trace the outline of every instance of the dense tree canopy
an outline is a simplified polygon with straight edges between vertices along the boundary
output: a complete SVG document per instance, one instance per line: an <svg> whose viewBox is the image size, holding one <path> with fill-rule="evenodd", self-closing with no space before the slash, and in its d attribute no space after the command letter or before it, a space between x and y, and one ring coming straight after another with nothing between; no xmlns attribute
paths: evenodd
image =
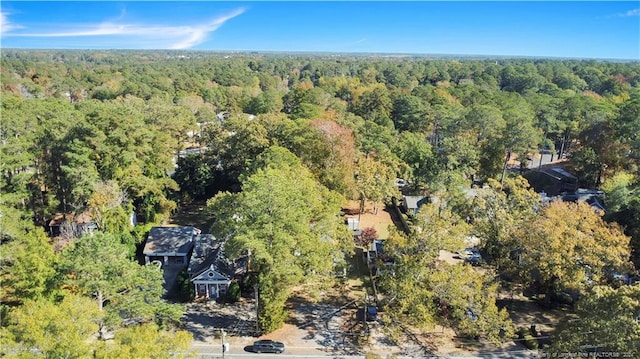
<svg viewBox="0 0 640 359"><path fill-rule="evenodd" d="M92 346L88 340L92 334L97 333L100 314L97 307L91 304L89 298L73 295L67 295L59 304L46 300L27 301L22 306L11 312L7 321L7 325L3 331L2 336L4 354L18 358L80 358L92 356Z"/></svg>
<svg viewBox="0 0 640 359"><path fill-rule="evenodd" d="M552 352L582 352L586 349L590 349L598 353L620 353L625 356L634 357L640 352L638 346L640 342L640 322L638 318L640 311L640 285L624 286L616 289L606 286L595 286L577 306L577 318L560 324L554 343L547 351Z"/></svg>
<svg viewBox="0 0 640 359"><path fill-rule="evenodd" d="M593 208L585 203L572 204L574 203L553 202L531 221L521 227L521 232L515 236L518 247L518 260L525 277L530 281L537 282L544 288L557 291L565 289L582 289L597 283L605 283L608 275L615 273L626 273L629 269L629 240L616 225L607 224Z"/></svg>
<svg viewBox="0 0 640 359"><path fill-rule="evenodd" d="M640 72L636 63L584 60L519 59L463 59L412 57L327 56L156 51L41 51L5 50L0 59L2 125L0 129L0 227L2 298L14 318L60 306L49 314L64 323L74 315L64 311L67 301L92 299L100 313L88 322L78 318L80 333L96 323L119 332L123 320L153 322L116 334L116 346L100 348L96 357L138 356L129 339L135 336L149 337L149 343L166 341L166 327L178 317L176 309L160 301L160 276L150 268L139 268L130 258L149 227L166 219L179 204L208 199L215 221L212 230L221 238L228 238L227 253L236 256L250 252L252 269L260 272L261 326L270 331L284 321L283 303L305 276L327 284L334 264L342 260L348 237L338 215L344 198L379 203L400 195L394 183L397 177L408 181L405 190L442 199L437 209L428 207L415 223L421 232L389 237L389 248L399 261L394 277L382 280L387 293L408 293L389 300L393 320L418 325L447 324L468 335L485 335L495 341L506 316L494 304L495 282L465 266L436 265L437 249L462 250L461 240L467 232L480 238L483 255L503 278L551 287L581 287L589 301L579 308L595 308L615 297L628 297L627 289L611 294L605 290L585 291L610 272L627 270L629 236L635 265L640 264L640 177ZM542 152L550 152L578 176L581 187L605 190L607 213L601 218L585 206L556 204L544 207L522 178L514 177L508 169ZM57 252L45 235L55 214L71 216L90 214L102 233ZM13 321L12 339L53 353L66 348L41 346ZM462 189L478 183L486 185L470 198ZM48 333L33 332L41 339L56 332ZM137 217L144 224L136 226L130 219ZM75 296L61 294L70 289Z"/></svg>
<svg viewBox="0 0 640 359"><path fill-rule="evenodd" d="M463 220L439 204L424 205L418 216L415 231L407 236L396 232L385 243L386 252L397 262L393 270L382 274L381 287L389 298L386 304L390 326L407 325L423 329L432 329L435 324L451 326L462 334L473 337L482 335L495 342L500 342L501 329L511 329L506 310L499 310L495 303L497 287L490 277L474 270L467 264L450 264L438 260L441 250L461 251L470 228Z"/></svg>
<svg viewBox="0 0 640 359"><path fill-rule="evenodd" d="M305 283L310 285L327 284L333 277L333 266L344 258L340 254L346 240L346 229L341 224L338 214L342 202L340 196L331 192L316 181L308 170L302 167L299 159L283 147L271 147L261 155L242 180L242 192L237 194L220 193L208 202L212 216L216 219L212 232L221 238L230 238L225 248L229 256L233 258L249 251L252 263L251 268L259 272L260 325L264 330L271 331L281 326L285 318L284 303L291 294L294 285Z"/></svg>

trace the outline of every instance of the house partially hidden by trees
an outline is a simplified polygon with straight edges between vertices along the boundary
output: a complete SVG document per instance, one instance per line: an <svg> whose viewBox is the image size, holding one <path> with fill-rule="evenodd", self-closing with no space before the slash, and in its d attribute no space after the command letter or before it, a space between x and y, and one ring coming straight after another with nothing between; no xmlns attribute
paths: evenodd
<svg viewBox="0 0 640 359"><path fill-rule="evenodd" d="M98 228L96 223L88 212L84 212L79 214L70 214L56 213L50 221L48 225L49 229L49 233L51 237L78 238L86 234L92 234Z"/></svg>
<svg viewBox="0 0 640 359"><path fill-rule="evenodd" d="M524 176L534 190L541 195L543 203L548 203L553 201L574 202L586 202L596 210L602 213L606 213L606 208L604 205L604 192L599 190L591 189L578 188L578 179L572 174L560 167L554 167L533 171L529 171Z"/></svg>
<svg viewBox="0 0 640 359"><path fill-rule="evenodd" d="M421 206L429 201L429 197L425 196L403 196L401 203L402 208L407 214L412 215L417 215L418 211Z"/></svg>
<svg viewBox="0 0 640 359"><path fill-rule="evenodd" d="M143 250L143 254L145 257L145 263L148 264L154 261L160 261L162 267L171 266L186 266L189 262L195 239L202 232L195 227L185 226L175 226L173 227L154 227L151 229Z"/></svg>
<svg viewBox="0 0 640 359"><path fill-rule="evenodd" d="M562 168L558 167L553 167L551 168L547 168L536 171L530 171L524 174L524 176L529 182L533 189L538 193L544 192L549 196L555 196L564 193L574 193L578 188L578 179L573 175Z"/></svg>
<svg viewBox="0 0 640 359"><path fill-rule="evenodd" d="M196 237L193 254L189 263L188 270L189 277L194 286L195 297L203 297L207 299L216 299L226 295L232 280L236 279L245 272L246 257L242 257L235 261L229 260L224 254L224 244L226 240L218 240L213 235L207 234Z"/></svg>

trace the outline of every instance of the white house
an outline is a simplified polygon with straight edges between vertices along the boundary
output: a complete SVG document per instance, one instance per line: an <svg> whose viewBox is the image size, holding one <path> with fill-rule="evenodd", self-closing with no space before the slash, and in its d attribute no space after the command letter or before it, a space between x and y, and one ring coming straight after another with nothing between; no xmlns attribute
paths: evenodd
<svg viewBox="0 0 640 359"><path fill-rule="evenodd" d="M210 264L210 266L191 279L195 289L196 297L204 297L210 299L216 299L222 296L226 295L229 286L231 282L230 278L218 272L213 264Z"/></svg>

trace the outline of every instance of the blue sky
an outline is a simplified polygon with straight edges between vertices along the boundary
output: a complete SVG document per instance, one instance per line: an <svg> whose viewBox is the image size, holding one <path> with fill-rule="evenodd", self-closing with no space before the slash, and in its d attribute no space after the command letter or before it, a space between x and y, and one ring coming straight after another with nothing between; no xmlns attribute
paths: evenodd
<svg viewBox="0 0 640 359"><path fill-rule="evenodd" d="M519 56L631 59L640 60L640 1L579 1L561 2L483 1L461 2L414 1L410 2L375 1L273 2L269 1L247 2L240 1L224 2L203 1L189 2L114 1L94 2L65 1L61 2L7 1L1 2L1 48L121 49L186 49L201 50L353 52Z"/></svg>

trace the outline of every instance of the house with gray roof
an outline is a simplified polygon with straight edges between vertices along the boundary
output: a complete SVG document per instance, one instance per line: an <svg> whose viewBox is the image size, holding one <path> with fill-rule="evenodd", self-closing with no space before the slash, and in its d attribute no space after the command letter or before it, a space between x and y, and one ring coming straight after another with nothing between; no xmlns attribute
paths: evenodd
<svg viewBox="0 0 640 359"><path fill-rule="evenodd" d="M246 257L242 257L234 261L229 260L225 255L224 250L224 245L227 239L216 239L213 235L207 234L197 236L193 252L188 268L189 277L194 286L195 293L196 297L203 297L209 299L216 299L225 295L232 281L242 275L244 272L246 261Z"/></svg>
<svg viewBox="0 0 640 359"><path fill-rule="evenodd" d="M405 212L410 215L417 215L418 211L421 206L429 201L429 196L403 196L401 203L401 205Z"/></svg>
<svg viewBox="0 0 640 359"><path fill-rule="evenodd" d="M163 268L169 266L185 266L189 263L189 259L194 245L194 240L202 232L195 227L185 226L163 226L161 227L153 227L148 236L143 250L143 254L145 258L145 263L148 264L152 262L159 261Z"/></svg>

